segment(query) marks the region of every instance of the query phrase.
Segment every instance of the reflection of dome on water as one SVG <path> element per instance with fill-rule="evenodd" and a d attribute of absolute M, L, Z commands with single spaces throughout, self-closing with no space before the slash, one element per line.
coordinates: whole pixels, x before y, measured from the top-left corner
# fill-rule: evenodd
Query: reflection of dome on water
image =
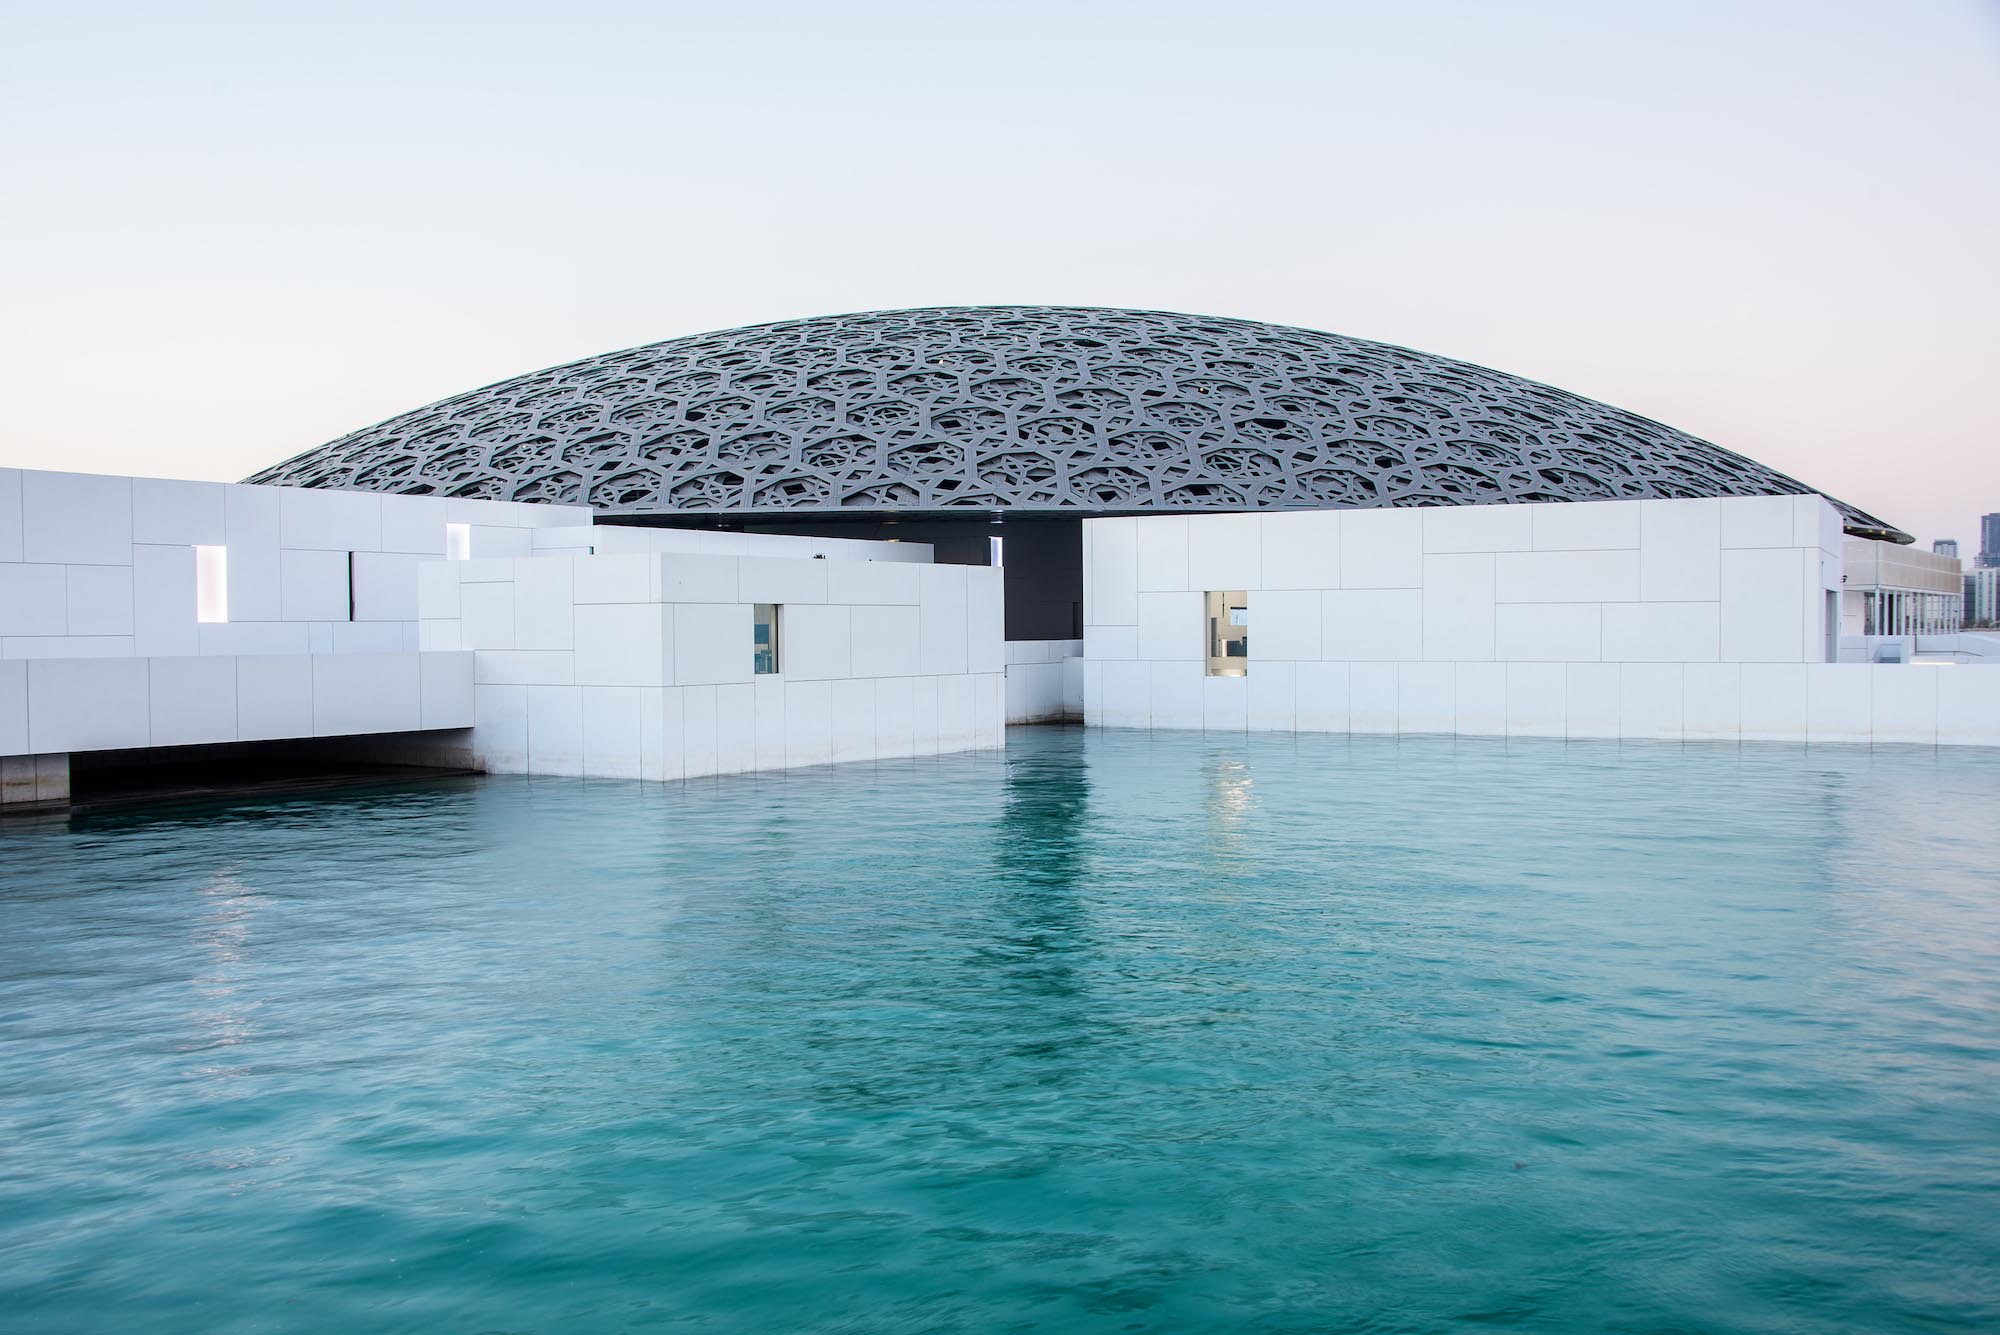
<path fill-rule="evenodd" d="M 1615 408 L 1489 369 L 1360 339 L 1247 321 L 1140 311 L 1046 307 L 966 307 L 821 317 L 692 336 L 585 359 L 494 384 L 361 430 L 255 475 L 253 482 L 499 499 L 587 503 L 607 515 L 812 516 L 1002 512 L 1019 515 L 1220 511 L 1798 493 L 1814 489 L 1725 449 Z M 1850 534 L 1910 540 L 1881 521 L 1837 502 Z"/>

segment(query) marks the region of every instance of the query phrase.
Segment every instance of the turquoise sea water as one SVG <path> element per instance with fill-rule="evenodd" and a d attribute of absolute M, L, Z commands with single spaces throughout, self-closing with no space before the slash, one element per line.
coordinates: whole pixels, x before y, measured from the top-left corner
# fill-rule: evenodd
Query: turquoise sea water
<path fill-rule="evenodd" d="M 1013 731 L 1007 752 L 666 785 L 499 779 L 0 828 L 0 1325 L 9 1331 L 1372 1332 L 1928 1332 L 2000 1328 L 2000 753 Z"/>

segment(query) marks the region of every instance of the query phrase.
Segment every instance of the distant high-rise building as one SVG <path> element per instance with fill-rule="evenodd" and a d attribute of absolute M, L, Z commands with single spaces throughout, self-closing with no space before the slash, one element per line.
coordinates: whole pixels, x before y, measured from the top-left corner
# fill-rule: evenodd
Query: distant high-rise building
<path fill-rule="evenodd" d="M 1953 539 L 1939 539 L 1933 541 L 1931 551 L 1937 555 L 1951 557 L 1959 557 L 1959 551 L 1958 542 Z"/>
<path fill-rule="evenodd" d="M 1989 567 L 1967 571 L 1963 577 L 1963 625 L 1970 627 L 2000 627 L 2000 567 Z"/>
<path fill-rule="evenodd" d="M 2000 568 L 2000 513 L 1990 513 L 1982 516 L 1980 523 L 1980 549 L 1975 563 L 1978 568 Z"/>

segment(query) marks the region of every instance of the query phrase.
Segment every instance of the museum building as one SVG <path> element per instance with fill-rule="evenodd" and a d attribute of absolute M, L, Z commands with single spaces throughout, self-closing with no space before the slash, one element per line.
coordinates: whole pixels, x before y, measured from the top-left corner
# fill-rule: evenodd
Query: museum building
<path fill-rule="evenodd" d="M 0 470 L 0 755 L 14 800 L 58 801 L 78 755 L 318 739 L 495 770 L 665 778 L 1002 745 L 1005 723 L 1069 717 L 1116 726 L 1306 729 L 1509 735 L 2000 741 L 2000 694 L 1974 673 L 1838 663 L 1844 544 L 1908 544 L 1893 526 L 1728 450 L 1612 407 L 1492 370 L 1364 340 L 1240 320 L 1092 308 L 965 307 L 846 315 L 757 326 L 617 351 L 497 383 L 362 429 L 231 485 Z"/>

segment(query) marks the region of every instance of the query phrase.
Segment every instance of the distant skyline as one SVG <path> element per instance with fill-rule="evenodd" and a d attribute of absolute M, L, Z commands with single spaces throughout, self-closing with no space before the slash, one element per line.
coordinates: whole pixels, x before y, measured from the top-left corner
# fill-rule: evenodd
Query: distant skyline
<path fill-rule="evenodd" d="M 1971 0 L 1610 6 L 1585 3 L 820 5 L 218 4 L 36 7 L 0 2 L 0 244 L 1 465 L 230 479 L 422 403 L 557 362 L 703 330 L 851 310 L 988 302 L 1130 306 L 1266 319 L 1411 346 L 1544 381 L 1663 421 L 1783 470 L 1914 533 L 1976 551 L 1978 515 L 2000 509 L 2000 153 L 2000 6 Z"/>

